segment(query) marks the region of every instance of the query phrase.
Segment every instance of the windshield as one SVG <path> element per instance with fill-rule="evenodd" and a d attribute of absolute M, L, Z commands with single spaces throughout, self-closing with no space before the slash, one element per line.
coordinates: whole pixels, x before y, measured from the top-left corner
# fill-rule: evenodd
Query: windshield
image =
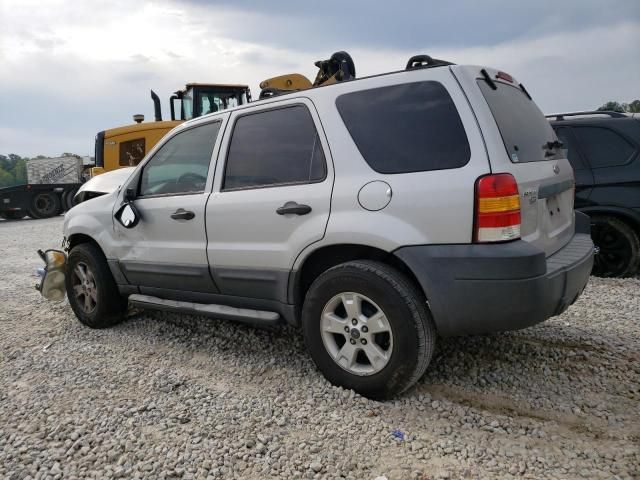
<path fill-rule="evenodd" d="M 228 88 L 199 88 L 196 97 L 197 104 L 194 108 L 194 115 L 204 115 L 232 108 L 247 103 L 246 98 L 246 93 L 242 90 L 237 89 L 233 90 Z"/>
<path fill-rule="evenodd" d="M 552 146 L 547 148 L 547 143 L 556 141 L 557 137 L 544 115 L 533 101 L 518 87 L 495 81 L 495 90 L 483 79 L 478 79 L 478 85 L 489 106 L 501 134 L 507 152 L 512 162 L 517 163 L 551 160 L 562 154 L 561 150 Z"/>
<path fill-rule="evenodd" d="M 188 89 L 184 94 L 182 98 L 183 118 L 185 120 L 189 120 L 193 118 L 193 89 Z"/>

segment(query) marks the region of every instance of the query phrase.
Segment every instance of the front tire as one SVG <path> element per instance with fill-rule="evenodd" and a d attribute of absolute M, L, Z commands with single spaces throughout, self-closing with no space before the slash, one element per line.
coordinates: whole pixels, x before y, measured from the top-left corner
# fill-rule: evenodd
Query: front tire
<path fill-rule="evenodd" d="M 304 302 L 302 316 L 303 328 L 306 345 L 314 361 L 320 370 L 331 383 L 350 389 L 370 398 L 381 399 L 389 398 L 410 388 L 424 373 L 432 357 L 436 334 L 432 319 L 424 297 L 414 284 L 398 271 L 380 262 L 363 260 L 344 263 L 328 270 L 318 277 L 309 289 Z"/>
<path fill-rule="evenodd" d="M 626 277 L 631 276 L 637 272 L 640 265 L 640 239 L 637 233 L 625 222 L 615 217 L 600 215 L 594 215 L 591 219 L 592 238 L 597 252 L 594 259 L 593 275 L 601 277 Z"/>
<path fill-rule="evenodd" d="M 68 257 L 65 280 L 67 295 L 71 307 L 79 321 L 90 328 L 105 328 L 115 325 L 123 320 L 127 309 L 127 301 L 120 294 L 107 263 L 106 259 L 101 251 L 96 245 L 89 243 L 84 243 L 74 247 Z"/>

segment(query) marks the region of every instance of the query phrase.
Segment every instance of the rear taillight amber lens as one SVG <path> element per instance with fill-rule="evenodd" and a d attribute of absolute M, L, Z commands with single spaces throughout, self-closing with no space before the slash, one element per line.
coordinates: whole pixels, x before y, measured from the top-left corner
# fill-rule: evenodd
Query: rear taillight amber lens
<path fill-rule="evenodd" d="M 476 181 L 475 216 L 474 241 L 478 243 L 508 241 L 520 238 L 521 215 L 520 210 L 520 201 L 517 182 L 511 174 L 494 174 L 481 177 Z"/>

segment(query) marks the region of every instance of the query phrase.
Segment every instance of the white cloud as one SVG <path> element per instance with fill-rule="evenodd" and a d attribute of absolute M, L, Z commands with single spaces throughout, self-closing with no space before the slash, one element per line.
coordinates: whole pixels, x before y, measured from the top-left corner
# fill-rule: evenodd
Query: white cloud
<path fill-rule="evenodd" d="M 167 2 L 126 2 L 122 0 L 87 2 L 0 0 L 0 16 L 8 19 L 0 32 L 0 59 L 3 65 L 0 87 L 4 93 L 0 98 L 0 153 L 17 153 L 25 155 L 57 154 L 67 150 L 89 155 L 95 133 L 100 130 L 128 123 L 133 113 L 144 113 L 148 119 L 152 118 L 152 105 L 147 91 L 152 88 L 161 96 L 166 117 L 169 95 L 188 82 L 248 83 L 257 98 L 259 82 L 268 77 L 298 70 L 313 79 L 315 72 L 313 61 L 330 56 L 321 44 L 302 52 L 293 37 L 290 49 L 227 38 L 222 34 L 233 21 L 242 29 L 241 15 L 235 11 Z M 640 22 L 631 20 L 622 23 L 505 42 L 492 46 L 432 50 L 417 37 L 414 50 L 343 47 L 355 58 L 358 75 L 363 76 L 402 68 L 411 54 L 426 53 L 458 63 L 486 64 L 500 68 L 514 75 L 525 84 L 543 110 L 547 112 L 593 108 L 609 100 L 628 101 L 639 97 L 640 64 L 637 60 L 637 47 L 640 43 Z"/>

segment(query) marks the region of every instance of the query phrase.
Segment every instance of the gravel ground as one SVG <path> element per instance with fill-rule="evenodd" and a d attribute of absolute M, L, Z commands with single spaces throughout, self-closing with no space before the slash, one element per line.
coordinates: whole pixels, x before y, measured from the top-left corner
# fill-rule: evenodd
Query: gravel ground
<path fill-rule="evenodd" d="M 231 323 L 197 317 L 148 312 L 133 316 L 127 322 L 106 331 L 89 330 L 77 322 L 67 303 L 46 303 L 33 288 L 38 248 L 60 246 L 62 217 L 48 220 L 0 221 L 0 248 L 3 254 L 0 281 L 0 478 L 350 478 L 354 479 L 523 478 L 640 478 L 640 279 L 593 279 L 581 299 L 562 316 L 523 331 L 497 335 L 440 340 L 428 372 L 411 391 L 391 402 L 371 401 L 329 384 L 314 367 L 296 330 L 265 331 Z"/>

